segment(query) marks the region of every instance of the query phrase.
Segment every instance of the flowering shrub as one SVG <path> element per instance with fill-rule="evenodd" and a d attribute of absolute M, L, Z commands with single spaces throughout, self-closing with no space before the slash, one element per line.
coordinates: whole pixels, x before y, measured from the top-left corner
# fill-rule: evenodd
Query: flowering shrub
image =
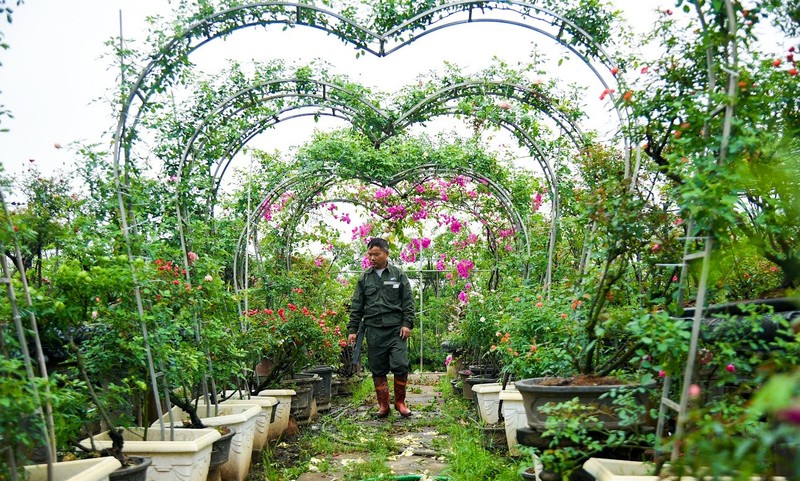
<path fill-rule="evenodd" d="M 512 294 L 504 307 L 503 321 L 500 325 L 491 349 L 496 351 L 502 362 L 504 371 L 511 373 L 518 379 L 547 376 L 571 376 L 577 368 L 575 361 L 580 352 L 581 340 L 580 324 L 575 318 L 575 311 L 579 308 L 578 303 L 562 297 L 556 293 L 550 301 L 532 289 L 521 289 L 516 295 Z"/>
<path fill-rule="evenodd" d="M 303 368 L 320 364 L 331 365 L 338 361 L 342 347 L 346 346 L 346 334 L 338 324 L 343 314 L 329 309 L 318 313 L 313 312 L 307 308 L 288 303 L 276 309 L 254 309 L 246 313 L 244 321 L 247 328 L 249 341 L 254 347 L 259 358 L 265 358 L 269 367 L 257 380 L 259 390 L 288 375 L 300 372 Z"/>

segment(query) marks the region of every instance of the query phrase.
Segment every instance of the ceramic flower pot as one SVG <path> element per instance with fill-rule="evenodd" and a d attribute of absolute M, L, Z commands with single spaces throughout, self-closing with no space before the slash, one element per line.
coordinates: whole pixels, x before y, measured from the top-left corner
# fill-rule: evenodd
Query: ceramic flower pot
<path fill-rule="evenodd" d="M 291 389 L 267 389 L 259 392 L 258 397 L 270 397 L 277 400 L 277 404 L 273 408 L 272 415 L 270 422 L 268 433 L 268 440 L 278 439 L 288 427 L 291 411 L 292 399 L 297 393 Z"/>
<path fill-rule="evenodd" d="M 517 439 L 517 430 L 523 427 L 527 427 L 527 417 L 525 411 L 522 395 L 515 388 L 502 391 L 498 394 L 499 401 L 502 405 L 502 409 L 504 425 L 509 452 L 512 455 L 520 455 Z"/>
<path fill-rule="evenodd" d="M 223 481 L 244 481 L 248 474 L 252 457 L 252 450 L 257 418 L 262 415 L 262 408 L 258 405 L 253 404 L 231 405 L 220 404 L 217 410 L 214 405 L 197 404 L 197 413 L 204 425 L 211 427 L 226 426 L 235 432 L 232 442 L 230 455 L 228 461 L 220 467 L 220 474 Z M 172 410 L 172 415 L 176 425 L 180 425 L 189 415 L 176 406 Z M 163 418 L 165 422 L 169 422 L 169 412 Z M 152 426 L 158 426 L 158 420 Z"/>
<path fill-rule="evenodd" d="M 152 462 L 147 471 L 147 481 L 205 481 L 208 473 L 213 442 L 221 437 L 220 433 L 213 429 L 189 429 L 177 428 L 173 430 L 173 437 L 170 439 L 170 429 L 166 430 L 166 440 L 161 440 L 160 428 L 142 428 L 125 428 L 122 433 L 124 442 L 123 454 L 150 457 Z M 111 448 L 112 443 L 107 431 L 94 436 L 94 444 L 99 449 Z M 84 446 L 92 446 L 88 438 L 80 442 Z"/>
<path fill-rule="evenodd" d="M 260 406 L 262 410 L 261 415 L 257 417 L 253 445 L 253 450 L 258 453 L 262 450 L 269 440 L 269 430 L 273 417 L 273 413 L 278 402 L 275 397 L 263 396 L 252 396 L 248 399 L 240 399 L 244 396 L 236 392 L 226 391 L 224 396 L 232 396 L 224 401 L 223 404 L 236 404 L 240 405 L 247 404 L 255 404 Z"/>
<path fill-rule="evenodd" d="M 473 376 L 469 376 L 463 380 L 462 389 L 465 400 L 466 399 L 474 402 L 474 398 L 473 387 L 479 384 L 483 384 L 496 383 L 498 378 L 494 377 Z"/>
<path fill-rule="evenodd" d="M 53 463 L 53 474 L 52 481 L 108 481 L 111 473 L 119 469 L 121 465 L 117 459 L 112 457 L 103 457 L 99 458 L 87 459 Z M 27 481 L 48 481 L 48 470 L 47 464 L 24 466 Z"/>
<path fill-rule="evenodd" d="M 481 420 L 488 424 L 496 424 L 499 420 L 500 407 L 499 396 L 502 390 L 502 383 L 483 383 L 475 384 L 472 389 L 474 399 L 476 403 Z M 510 386 L 513 390 L 513 385 Z"/>

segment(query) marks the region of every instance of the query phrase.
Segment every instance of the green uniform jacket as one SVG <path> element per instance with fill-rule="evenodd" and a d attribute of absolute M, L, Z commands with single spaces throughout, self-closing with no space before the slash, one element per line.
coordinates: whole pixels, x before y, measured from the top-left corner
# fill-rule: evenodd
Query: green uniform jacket
<path fill-rule="evenodd" d="M 401 269 L 388 263 L 386 268 L 379 279 L 371 267 L 362 274 L 357 282 L 354 294 L 352 298 L 349 314 L 348 333 L 357 333 L 362 317 L 366 326 L 379 327 L 404 326 L 413 329 L 415 317 L 414 301 L 411 286 L 407 276 Z"/>

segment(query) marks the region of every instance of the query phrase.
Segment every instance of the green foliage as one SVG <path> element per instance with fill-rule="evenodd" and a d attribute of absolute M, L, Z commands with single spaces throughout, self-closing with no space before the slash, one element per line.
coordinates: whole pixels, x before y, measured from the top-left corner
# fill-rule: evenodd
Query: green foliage
<path fill-rule="evenodd" d="M 606 407 L 580 402 L 578 398 L 558 403 L 548 403 L 538 409 L 547 416 L 545 430 L 541 435 L 550 441 L 549 447 L 538 454 L 544 469 L 560 475 L 566 481 L 574 470 L 582 466 L 587 459 L 604 451 L 619 449 L 638 449 L 643 454 L 644 449 L 653 445 L 654 437 L 652 433 L 648 434 L 641 421 L 650 415 L 645 408 L 635 397 L 636 391 L 644 388 L 615 391 L 602 395 L 613 399 L 611 411 Z M 620 427 L 615 429 L 608 428 L 602 419 L 610 415 L 615 416 L 619 421 Z"/>

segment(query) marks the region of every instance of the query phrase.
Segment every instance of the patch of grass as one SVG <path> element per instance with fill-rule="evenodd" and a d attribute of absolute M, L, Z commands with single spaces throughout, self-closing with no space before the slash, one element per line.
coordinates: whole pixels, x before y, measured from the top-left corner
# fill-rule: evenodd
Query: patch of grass
<path fill-rule="evenodd" d="M 442 414 L 439 426 L 440 433 L 446 435 L 438 444 L 437 449 L 441 449 L 445 453 L 448 465 L 442 474 L 460 481 L 480 481 L 488 479 L 499 481 L 519 481 L 519 463 L 505 456 L 486 450 L 483 446 L 483 432 L 479 422 L 472 414 L 473 407 L 465 400 L 453 395 L 441 408 Z"/>
<path fill-rule="evenodd" d="M 390 469 L 386 464 L 386 455 L 372 455 L 368 461 L 357 463 L 351 463 L 346 466 L 343 478 L 344 481 L 355 481 L 382 476 L 388 476 L 392 474 Z"/>
<path fill-rule="evenodd" d="M 354 388 L 352 396 L 352 403 L 355 405 L 360 405 L 365 404 L 368 402 L 374 402 L 374 385 L 371 377 L 367 376 L 364 380 Z"/>
<path fill-rule="evenodd" d="M 300 462 L 291 458 L 281 458 L 282 454 L 277 446 L 268 445 L 262 451 L 262 457 L 260 465 L 261 469 L 252 469 L 248 477 L 248 481 L 264 481 L 297 479 L 302 474 L 308 471 L 308 462 Z"/>

